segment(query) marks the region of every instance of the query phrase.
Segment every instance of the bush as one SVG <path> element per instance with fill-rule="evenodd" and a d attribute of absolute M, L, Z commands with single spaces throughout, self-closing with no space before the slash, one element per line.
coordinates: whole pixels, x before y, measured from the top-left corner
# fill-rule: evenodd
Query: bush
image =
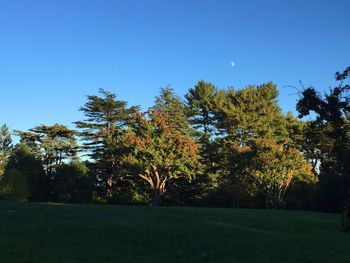
<path fill-rule="evenodd" d="M 84 164 L 79 161 L 74 161 L 68 164 L 63 164 L 57 168 L 52 181 L 51 192 L 51 201 L 57 202 L 80 203 L 86 203 L 91 201 L 92 196 L 93 186 L 92 182 L 88 176 L 88 168 Z"/>
<path fill-rule="evenodd" d="M 42 162 L 36 158 L 31 152 L 29 148 L 22 144 L 17 144 L 10 157 L 7 165 L 6 170 L 12 170 L 14 169 L 20 172 L 27 180 L 29 187 L 30 194 L 29 201 L 35 201 L 44 202 L 48 201 L 49 193 L 48 179 L 44 172 Z"/>
<path fill-rule="evenodd" d="M 0 182 L 0 195 L 3 199 L 12 201 L 23 202 L 27 201 L 30 196 L 30 192 L 29 187 L 26 176 L 19 170 L 15 169 L 11 169 L 6 171 L 1 181 Z"/>

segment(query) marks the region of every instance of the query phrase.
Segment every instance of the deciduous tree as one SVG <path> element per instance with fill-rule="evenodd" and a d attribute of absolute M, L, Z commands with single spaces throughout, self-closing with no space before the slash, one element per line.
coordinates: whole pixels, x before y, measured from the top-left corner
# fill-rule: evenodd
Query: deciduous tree
<path fill-rule="evenodd" d="M 308 127 L 307 138 L 310 147 L 309 152 L 317 154 L 316 158 L 320 160 L 320 176 L 318 206 L 320 209 L 330 211 L 340 211 L 344 206 L 349 195 L 350 177 L 350 167 L 349 162 L 350 152 L 349 133 L 350 129 L 349 120 L 350 106 L 348 92 L 350 88 L 345 82 L 349 75 L 349 68 L 342 73 L 336 73 L 336 79 L 341 83 L 322 96 L 312 86 L 302 91 L 300 99 L 297 104 L 297 109 L 300 113 L 299 117 L 308 116 L 312 111 L 315 115 L 315 119 L 310 122 L 310 126 Z"/>

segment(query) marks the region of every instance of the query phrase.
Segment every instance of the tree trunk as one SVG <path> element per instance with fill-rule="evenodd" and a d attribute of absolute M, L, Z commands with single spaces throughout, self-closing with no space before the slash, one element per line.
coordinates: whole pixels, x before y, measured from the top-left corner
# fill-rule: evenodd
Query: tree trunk
<path fill-rule="evenodd" d="M 342 212 L 342 220 L 341 224 L 342 222 L 343 231 L 346 232 L 350 232 L 350 207 L 349 205 L 345 205 L 344 210 Z"/>
<path fill-rule="evenodd" d="M 152 189 L 152 206 L 158 206 L 159 204 L 160 193 L 160 189 L 159 188 L 156 188 Z"/>

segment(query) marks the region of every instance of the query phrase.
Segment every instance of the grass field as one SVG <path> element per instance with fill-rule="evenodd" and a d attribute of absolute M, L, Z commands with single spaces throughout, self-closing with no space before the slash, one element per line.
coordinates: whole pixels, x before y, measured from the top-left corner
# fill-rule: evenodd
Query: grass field
<path fill-rule="evenodd" d="M 231 209 L 131 207 L 96 205 L 20 204 L 0 202 L 0 261 L 5 263 L 18 262 L 28 263 L 71 262 L 226 262 L 337 262 L 345 263 L 350 261 L 350 236 L 340 232 L 339 215 L 307 212 L 265 210 Z"/>

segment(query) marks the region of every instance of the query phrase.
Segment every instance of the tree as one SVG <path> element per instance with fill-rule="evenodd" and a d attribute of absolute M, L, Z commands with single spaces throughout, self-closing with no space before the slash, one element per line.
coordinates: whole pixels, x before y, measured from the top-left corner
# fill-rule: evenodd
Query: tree
<path fill-rule="evenodd" d="M 169 87 L 161 88 L 160 95 L 156 97 L 155 106 L 151 108 L 160 112 L 165 116 L 168 125 L 172 125 L 175 129 L 183 133 L 189 134 L 191 133 L 190 124 L 186 114 L 187 112 L 185 105 L 179 97 L 175 95 L 173 89 Z"/>
<path fill-rule="evenodd" d="M 202 163 L 206 164 L 209 168 L 212 164 L 213 160 L 211 145 L 211 141 L 214 131 L 215 126 L 214 125 L 215 121 L 214 114 L 215 103 L 215 99 L 217 92 L 217 88 L 212 84 L 202 80 L 197 83 L 194 88 L 191 88 L 185 96 L 187 103 L 188 115 L 191 123 L 196 131 L 196 136 L 198 140 L 202 159 Z"/>
<path fill-rule="evenodd" d="M 83 163 L 78 160 L 74 160 L 73 162 L 67 164 L 63 164 L 58 167 L 55 172 L 52 184 L 52 195 L 53 201 L 57 202 L 80 203 L 85 203 L 90 201 L 92 195 L 93 185 L 88 175 L 88 169 Z"/>
<path fill-rule="evenodd" d="M 311 87 L 302 91 L 301 96 L 297 104 L 297 109 L 300 113 L 299 118 L 309 115 L 312 111 L 317 117 L 309 124 L 307 136 L 311 153 L 315 153 L 315 158 L 319 159 L 320 169 L 320 178 L 319 189 L 318 208 L 329 211 L 340 211 L 344 206 L 349 195 L 350 179 L 350 166 L 348 160 L 350 156 L 349 131 L 349 114 L 350 110 L 349 97 L 346 95 L 350 88 L 344 81 L 348 78 L 349 74 L 349 68 L 342 73 L 336 73 L 336 80 L 341 82 L 339 85 L 333 88 L 323 96 Z"/>
<path fill-rule="evenodd" d="M 184 103 L 174 92 L 170 86 L 160 89 L 160 95 L 156 97 L 155 104 L 152 109 L 162 113 L 168 125 L 172 125 L 174 129 L 189 136 L 194 135 L 194 129 L 190 125 L 187 115 L 187 109 Z M 176 179 L 172 184 L 168 185 L 167 190 L 164 194 L 162 200 L 163 203 L 169 205 L 186 205 L 198 203 L 198 199 L 204 195 L 206 182 L 205 177 L 198 173 L 195 178 L 184 177 Z"/>
<path fill-rule="evenodd" d="M 249 141 L 256 138 L 274 138 L 277 140 L 284 140 L 287 135 L 285 124 L 285 119 L 280 108 L 277 103 L 278 92 L 276 86 L 270 82 L 259 86 L 249 86 L 244 89 L 236 91 L 232 88 L 229 88 L 226 92 L 222 91 L 219 93 L 217 102 L 216 115 L 218 122 L 217 126 L 220 131 L 222 136 L 234 141 L 243 146 Z"/>
<path fill-rule="evenodd" d="M 287 145 L 295 147 L 299 142 L 300 136 L 299 132 L 300 127 L 291 114 L 284 115 L 277 103 L 278 92 L 276 86 L 271 82 L 259 86 L 249 86 L 241 90 L 237 90 L 230 88 L 227 90 L 221 90 L 217 93 L 216 100 L 215 117 L 217 121 L 216 124 L 219 135 L 216 140 L 219 158 L 220 175 L 218 178 L 218 188 L 227 193 L 232 200 L 232 206 L 250 206 L 259 193 L 266 200 L 265 194 L 261 194 L 263 191 L 255 177 L 247 173 L 254 170 L 254 161 L 259 159 L 253 159 L 252 145 L 257 147 L 256 143 L 260 140 L 269 140 L 276 143 L 268 149 L 272 155 L 276 145 Z M 265 176 L 269 178 L 268 170 L 262 170 Z"/>
<path fill-rule="evenodd" d="M 28 195 L 29 201 L 38 201 L 42 202 L 49 201 L 50 188 L 49 187 L 49 178 L 45 174 L 42 162 L 40 159 L 38 159 L 33 155 L 28 147 L 22 144 L 17 144 L 14 149 L 9 159 L 6 169 L 6 171 L 14 170 L 19 172 L 20 174 L 24 176 L 28 185 L 30 194 Z"/>
<path fill-rule="evenodd" d="M 21 143 L 25 145 L 30 148 L 33 153 L 37 156 L 37 158 L 41 159 L 44 165 L 45 171 L 48 176 L 52 176 L 55 170 L 55 168 L 62 164 L 66 160 L 70 160 L 76 158 L 78 150 L 78 146 L 75 137 L 76 132 L 67 128 L 67 127 L 63 125 L 56 124 L 51 126 L 42 125 L 34 127 L 27 132 L 20 131 L 16 131 L 21 138 Z"/>
<path fill-rule="evenodd" d="M 86 115 L 86 120 L 75 122 L 76 126 L 81 130 L 80 135 L 84 141 L 84 149 L 89 151 L 89 156 L 94 162 L 97 179 L 97 183 L 100 188 L 103 196 L 111 198 L 115 189 L 124 183 L 120 174 L 122 150 L 122 138 L 129 124 L 133 122 L 134 115 L 139 107 L 133 107 L 127 108 L 127 101 L 117 100 L 116 94 L 100 89 L 100 96 L 93 95 L 88 97 L 88 102 L 79 109 Z"/>
<path fill-rule="evenodd" d="M 20 170 L 14 169 L 10 169 L 5 172 L 3 177 L 1 181 L 0 182 L 0 195 L 3 199 L 8 200 L 14 201 L 21 202 L 27 201 L 30 196 L 30 193 L 28 184 L 27 180 L 25 176 Z"/>
<path fill-rule="evenodd" d="M 305 143 L 305 131 L 308 126 L 308 123 L 302 121 L 296 117 L 290 112 L 289 111 L 285 117 L 285 124 L 287 135 L 287 139 L 286 137 L 285 143 L 298 149 L 302 151 L 303 153 L 307 149 L 304 149 Z"/>
<path fill-rule="evenodd" d="M 310 164 L 306 162 L 303 157 L 297 149 L 279 144 L 272 140 L 267 140 L 257 139 L 250 144 L 250 152 L 251 156 L 249 159 L 250 164 L 246 170 L 244 171 L 247 175 L 252 177 L 256 184 L 258 189 L 263 195 L 265 199 L 266 208 L 271 208 L 280 207 L 287 189 L 296 178 L 309 183 L 315 183 L 317 179 L 312 172 L 312 168 Z"/>
<path fill-rule="evenodd" d="M 295 179 L 310 184 L 314 184 L 317 180 L 312 171 L 311 165 L 305 160 L 299 151 L 295 148 L 278 143 L 272 139 L 256 139 L 251 141 L 244 147 L 233 144 L 227 149 L 226 158 L 226 163 L 228 170 L 228 176 L 224 177 L 225 187 L 226 191 L 230 191 L 233 201 L 236 206 L 245 202 L 261 197 L 264 202 L 260 204 L 268 208 L 276 208 L 281 207 L 286 192 Z M 255 201 L 260 202 L 260 200 Z"/>
<path fill-rule="evenodd" d="M 2 175 L 6 166 L 7 161 L 11 153 L 12 147 L 12 141 L 10 133 L 8 128 L 5 124 L 0 127 L 0 179 Z"/>
<path fill-rule="evenodd" d="M 128 153 L 124 158 L 125 167 L 130 175 L 135 175 L 146 182 L 152 191 L 152 205 L 158 205 L 160 196 L 165 192 L 167 184 L 178 178 L 195 176 L 196 167 L 199 165 L 196 144 L 189 135 L 178 130 L 171 124 L 161 112 L 154 110 L 150 110 L 143 114 L 137 114 L 136 121 L 126 135 L 124 141 L 125 147 Z"/>

